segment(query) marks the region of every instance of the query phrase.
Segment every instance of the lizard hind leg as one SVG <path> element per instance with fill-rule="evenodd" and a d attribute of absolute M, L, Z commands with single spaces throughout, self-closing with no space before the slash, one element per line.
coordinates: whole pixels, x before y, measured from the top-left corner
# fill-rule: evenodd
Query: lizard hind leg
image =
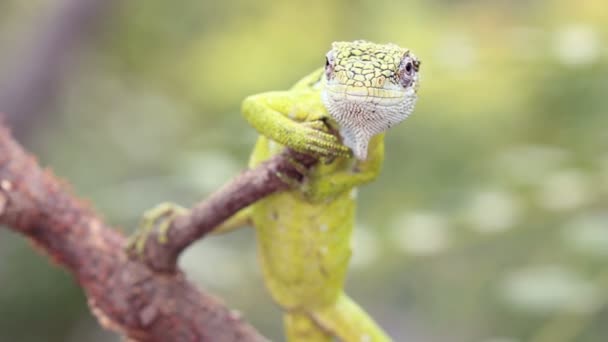
<path fill-rule="evenodd" d="M 294 311 L 285 313 L 284 318 L 285 334 L 288 342 L 330 342 L 334 341 L 332 335 L 320 328 L 310 317 L 305 311 Z"/>

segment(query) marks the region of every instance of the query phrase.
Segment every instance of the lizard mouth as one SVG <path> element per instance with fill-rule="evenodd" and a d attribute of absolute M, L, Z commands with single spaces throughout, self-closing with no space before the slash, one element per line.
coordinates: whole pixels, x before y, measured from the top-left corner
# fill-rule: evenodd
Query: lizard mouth
<path fill-rule="evenodd" d="M 365 102 L 380 106 L 391 106 L 400 104 L 406 95 L 406 90 L 404 89 L 376 88 L 378 87 L 362 87 L 338 84 L 328 85 L 325 91 L 327 97 L 334 101 L 343 101 L 355 103 Z"/>

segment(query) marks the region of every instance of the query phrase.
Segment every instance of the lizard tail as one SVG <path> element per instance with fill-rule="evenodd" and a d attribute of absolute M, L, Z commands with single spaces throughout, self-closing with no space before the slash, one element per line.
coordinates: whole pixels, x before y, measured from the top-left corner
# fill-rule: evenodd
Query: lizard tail
<path fill-rule="evenodd" d="M 347 295 L 343 293 L 339 297 L 335 304 L 312 312 L 312 316 L 315 322 L 324 328 L 328 331 L 332 331 L 341 341 L 348 342 L 388 342 L 392 341 L 374 321 L 371 317 L 370 317 L 351 299 Z"/>
<path fill-rule="evenodd" d="M 286 338 L 288 342 L 333 342 L 333 337 L 321 328 L 311 319 L 309 315 L 304 312 L 289 312 L 284 315 L 284 321 Z"/>

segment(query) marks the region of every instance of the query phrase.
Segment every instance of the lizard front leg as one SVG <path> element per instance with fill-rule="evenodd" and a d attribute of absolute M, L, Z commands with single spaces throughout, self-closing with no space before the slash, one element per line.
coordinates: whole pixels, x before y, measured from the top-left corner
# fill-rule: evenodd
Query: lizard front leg
<path fill-rule="evenodd" d="M 345 146 L 341 144 L 336 136 L 327 132 L 324 119 L 328 117 L 326 111 L 321 102 L 318 92 L 310 90 L 303 90 L 299 91 L 291 91 L 269 92 L 251 96 L 245 99 L 242 106 L 243 115 L 247 120 L 259 133 L 272 140 L 296 151 L 322 158 L 333 158 L 339 156 L 350 156 L 350 150 Z"/>

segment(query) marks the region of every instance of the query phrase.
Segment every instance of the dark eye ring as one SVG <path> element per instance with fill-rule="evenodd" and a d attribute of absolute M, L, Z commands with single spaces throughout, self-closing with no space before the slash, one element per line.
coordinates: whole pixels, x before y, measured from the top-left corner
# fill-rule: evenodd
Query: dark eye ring
<path fill-rule="evenodd" d="M 327 56 L 326 58 L 325 67 L 328 67 L 330 64 L 329 58 Z"/>

